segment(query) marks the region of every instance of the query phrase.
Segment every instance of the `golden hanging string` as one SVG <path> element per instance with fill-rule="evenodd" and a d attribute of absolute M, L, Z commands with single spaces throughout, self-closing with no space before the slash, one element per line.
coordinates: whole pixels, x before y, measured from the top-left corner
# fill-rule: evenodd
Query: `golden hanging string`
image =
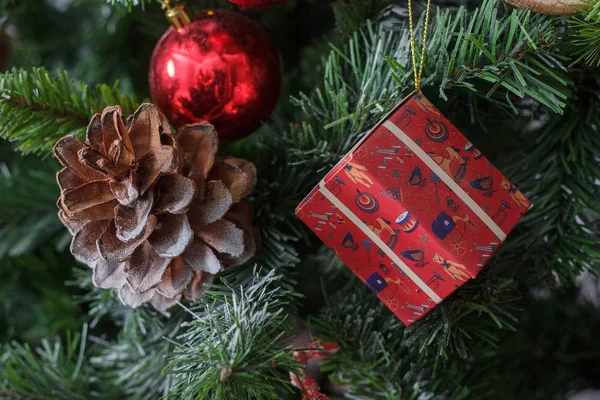
<path fill-rule="evenodd" d="M 410 40 L 415 84 L 415 88 L 418 93 L 420 91 L 420 87 L 424 64 L 424 60 L 427 40 L 430 10 L 431 6 L 431 0 L 428 0 L 427 2 L 423 32 L 422 48 L 421 50 L 419 67 L 417 69 L 416 45 L 414 35 L 413 13 L 412 8 L 412 0 L 408 0 L 409 19 L 410 29 Z"/>

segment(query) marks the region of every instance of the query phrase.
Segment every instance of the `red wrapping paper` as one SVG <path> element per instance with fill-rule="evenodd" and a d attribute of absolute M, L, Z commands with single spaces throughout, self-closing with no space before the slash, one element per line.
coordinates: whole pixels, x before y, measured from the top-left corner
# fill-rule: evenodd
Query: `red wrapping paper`
<path fill-rule="evenodd" d="M 419 319 L 468 280 L 477 276 L 501 243 L 531 206 L 529 200 L 507 179 L 421 94 L 414 94 L 403 101 L 387 116 L 350 152 L 341 160 L 309 194 L 296 209 L 296 213 L 339 258 L 408 326 Z"/>

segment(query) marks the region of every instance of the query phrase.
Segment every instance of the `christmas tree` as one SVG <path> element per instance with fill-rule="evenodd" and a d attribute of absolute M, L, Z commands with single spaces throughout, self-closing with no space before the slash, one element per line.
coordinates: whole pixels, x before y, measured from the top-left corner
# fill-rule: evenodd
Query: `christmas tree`
<path fill-rule="evenodd" d="M 590 399 L 600 397 L 600 347 L 592 337 L 600 326 L 598 274 L 600 270 L 600 69 L 600 1 L 437 0 L 429 6 L 423 1 L 358 0 L 188 0 L 186 12 L 180 2 L 147 0 L 0 0 L 2 34 L 0 38 L 0 239 L 0 398 L 15 399 L 302 399 L 323 398 L 378 399 Z M 330 170 L 420 83 L 413 65 L 422 65 L 421 91 L 513 184 L 506 193 L 525 196 L 534 204 L 502 244 L 489 247 L 494 252 L 485 267 L 417 321 L 405 326 L 295 214 L 295 209 Z M 446 205 L 447 177 L 424 169 L 417 182 L 404 167 L 416 154 L 392 149 L 385 155 L 398 167 L 390 172 L 393 183 L 377 192 L 389 201 L 407 202 L 406 185 L 429 185 L 432 203 Z M 204 17 L 207 22 L 184 48 L 197 54 L 173 53 L 163 35 L 168 29 L 176 37 Z M 370 269 L 383 257 L 372 240 L 345 240 L 345 251 L 367 254 Z M 239 57 L 218 55 L 208 72 L 199 69 L 212 54 L 200 49 L 218 41 L 247 52 Z M 411 269 L 431 268 L 435 260 L 416 246 L 398 253 Z M 190 88 L 188 101 L 175 103 L 172 94 L 204 75 L 207 86 Z M 378 229 L 401 241 L 406 236 L 400 225 L 381 218 Z M 465 148 L 451 151 L 468 170 L 478 157 Z M 164 82 L 183 68 L 191 71 L 174 86 Z M 371 198 L 359 191 L 356 201 L 368 208 Z M 489 197 L 500 189 L 477 181 Z M 263 62 L 252 74 L 243 68 L 257 60 Z M 336 213 L 323 217 L 324 224 L 338 224 Z M 170 52 L 170 61 L 161 67 L 161 51 Z M 229 90 L 232 99 L 226 104 L 216 104 Z M 251 84 L 262 89 L 254 101 L 250 89 Z M 226 87 L 233 78 L 246 85 Z M 464 228 L 476 243 L 478 232 Z M 209 29 L 218 18 L 230 21 Z M 409 211 L 427 213 L 415 203 Z M 445 140 L 440 127 L 434 140 Z"/>

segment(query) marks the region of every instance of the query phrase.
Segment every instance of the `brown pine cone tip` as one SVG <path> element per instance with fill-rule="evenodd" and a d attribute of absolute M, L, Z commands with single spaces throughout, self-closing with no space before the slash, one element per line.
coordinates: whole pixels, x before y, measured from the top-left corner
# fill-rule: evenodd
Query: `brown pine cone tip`
<path fill-rule="evenodd" d="M 509 4 L 515 7 L 524 9 L 529 8 L 538 13 L 550 15 L 566 15 L 578 13 L 579 11 L 578 7 L 583 6 L 585 3 L 581 0 L 504 0 Z"/>
<path fill-rule="evenodd" d="M 71 135 L 60 139 L 54 147 L 55 156 L 65 168 L 56 174 L 61 193 L 58 203 L 60 219 L 73 235 L 71 251 L 75 258 L 93 269 L 93 282 L 96 287 L 118 289 L 121 302 L 133 308 L 150 301 L 156 308 L 164 310 L 181 300 L 197 300 L 203 293 L 203 284 L 224 268 L 245 263 L 256 251 L 251 208 L 243 200 L 252 190 L 256 182 L 256 167 L 248 161 L 229 157 L 217 157 L 218 141 L 215 130 L 209 122 L 185 126 L 174 136 L 166 119 L 152 104 L 144 104 L 125 121 L 120 107 L 113 106 L 94 116 L 87 129 L 85 144 Z"/>

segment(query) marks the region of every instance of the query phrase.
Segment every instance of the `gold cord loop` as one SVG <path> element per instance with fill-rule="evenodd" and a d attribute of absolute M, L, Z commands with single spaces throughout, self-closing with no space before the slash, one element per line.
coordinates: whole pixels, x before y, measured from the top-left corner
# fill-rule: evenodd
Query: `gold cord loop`
<path fill-rule="evenodd" d="M 425 53 L 428 31 L 430 9 L 431 7 L 431 0 L 428 0 L 426 9 L 422 46 L 420 57 L 420 63 L 417 71 L 416 45 L 414 37 L 414 30 L 412 6 L 412 0 L 408 0 L 409 19 L 410 29 L 410 40 L 412 57 L 413 65 L 413 70 L 415 82 L 415 87 L 417 92 L 421 91 L 420 90 L 421 81 L 423 70 Z"/>

